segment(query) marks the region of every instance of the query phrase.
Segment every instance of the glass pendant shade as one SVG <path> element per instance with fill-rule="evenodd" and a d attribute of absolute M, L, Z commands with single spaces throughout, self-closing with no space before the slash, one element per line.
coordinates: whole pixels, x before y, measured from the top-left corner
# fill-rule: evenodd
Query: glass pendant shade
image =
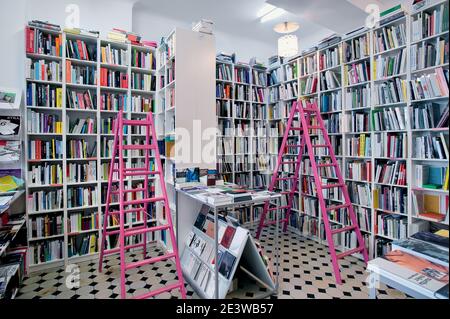
<path fill-rule="evenodd" d="M 285 58 L 294 56 L 298 54 L 299 47 L 298 43 L 298 39 L 296 35 L 289 34 L 283 36 L 279 38 L 278 43 L 278 55 L 281 57 L 285 57 Z"/>

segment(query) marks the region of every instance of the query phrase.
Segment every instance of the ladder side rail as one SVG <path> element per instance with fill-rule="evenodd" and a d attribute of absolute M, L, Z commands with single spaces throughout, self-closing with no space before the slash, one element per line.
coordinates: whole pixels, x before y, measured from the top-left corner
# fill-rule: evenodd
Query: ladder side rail
<path fill-rule="evenodd" d="M 121 296 L 122 300 L 126 298 L 126 288 L 125 284 L 126 280 L 126 269 L 125 246 L 125 230 L 124 226 L 125 221 L 124 204 L 124 173 L 123 148 L 123 140 L 124 136 L 123 129 L 123 122 L 121 116 L 118 124 L 119 130 L 118 134 L 119 136 L 119 146 L 118 144 L 119 152 L 119 205 L 120 219 L 119 226 L 120 234 L 119 232 L 120 264 L 120 278 Z"/>

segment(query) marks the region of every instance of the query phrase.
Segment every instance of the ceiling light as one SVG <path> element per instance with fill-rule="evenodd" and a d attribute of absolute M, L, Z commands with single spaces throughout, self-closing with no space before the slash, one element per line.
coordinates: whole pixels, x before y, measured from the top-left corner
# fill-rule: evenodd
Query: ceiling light
<path fill-rule="evenodd" d="M 274 31 L 278 33 L 285 34 L 292 33 L 298 30 L 299 28 L 299 24 L 295 22 L 284 22 L 279 24 L 278 24 L 274 27 Z"/>

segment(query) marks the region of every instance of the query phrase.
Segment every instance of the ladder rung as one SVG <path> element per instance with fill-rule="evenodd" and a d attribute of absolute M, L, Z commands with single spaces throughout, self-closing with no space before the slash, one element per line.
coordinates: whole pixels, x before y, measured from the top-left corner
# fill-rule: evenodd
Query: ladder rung
<path fill-rule="evenodd" d="M 156 149 L 155 145 L 124 145 L 123 148 L 123 150 L 152 150 Z"/>
<path fill-rule="evenodd" d="M 151 124 L 151 122 L 150 121 L 136 120 L 123 120 L 123 125 L 144 126 L 150 126 Z"/>
<path fill-rule="evenodd" d="M 355 225 L 351 225 L 353 226 L 347 226 L 342 228 L 336 229 L 331 230 L 332 235 L 333 235 L 349 231 L 351 231 L 357 228 Z"/>
<path fill-rule="evenodd" d="M 177 254 L 173 253 L 169 253 L 171 254 L 168 254 L 152 258 L 151 259 L 147 259 L 140 261 L 132 263 L 126 265 L 126 270 L 134 269 L 135 268 L 142 267 L 146 265 L 152 264 L 167 260 L 171 258 L 175 258 Z"/>
<path fill-rule="evenodd" d="M 331 167 L 335 167 L 338 165 L 333 163 L 328 163 L 326 164 L 318 164 L 317 167 L 320 168 Z"/>
<path fill-rule="evenodd" d="M 270 208 L 267 210 L 272 211 L 274 211 L 283 209 L 287 209 L 290 207 L 288 206 L 281 206 L 279 207 Z"/>
<path fill-rule="evenodd" d="M 329 146 L 325 144 L 315 144 L 311 146 L 314 148 L 328 148 Z"/>
<path fill-rule="evenodd" d="M 289 148 L 299 148 L 303 145 L 299 144 L 287 144 L 286 147 Z"/>
<path fill-rule="evenodd" d="M 278 222 L 275 220 L 271 221 L 266 222 L 264 226 L 269 226 L 274 225 Z M 280 224 L 283 223 L 287 222 L 287 219 L 283 219 L 278 221 Z"/>
<path fill-rule="evenodd" d="M 170 226 L 168 225 L 160 225 L 162 226 L 157 226 L 148 228 L 136 229 L 132 229 L 128 230 L 128 228 L 125 232 L 125 236 L 128 237 L 136 235 L 138 235 L 146 233 L 155 232 L 165 230 L 170 228 Z"/>
<path fill-rule="evenodd" d="M 363 251 L 364 249 L 363 247 L 359 247 L 354 249 L 353 249 L 336 255 L 337 259 L 341 259 L 347 256 Z"/>
<path fill-rule="evenodd" d="M 350 204 L 343 204 L 341 205 L 331 206 L 327 208 L 327 211 L 338 210 L 342 208 L 346 208 L 350 207 Z"/>
<path fill-rule="evenodd" d="M 146 190 L 143 188 L 137 188 L 139 189 L 135 189 L 125 190 L 122 192 L 127 193 L 141 192 Z M 112 195 L 116 195 L 120 194 L 120 191 L 112 191 L 111 193 Z"/>
<path fill-rule="evenodd" d="M 345 186 L 342 184 L 329 184 L 327 185 L 322 185 L 322 189 L 326 189 L 339 188 Z"/>
<path fill-rule="evenodd" d="M 323 127 L 314 125 L 312 126 L 308 126 L 308 129 L 323 129 L 321 128 Z"/>
<path fill-rule="evenodd" d="M 290 130 L 295 131 L 301 131 L 304 130 L 300 127 L 291 127 Z"/>
<path fill-rule="evenodd" d="M 178 284 L 174 284 L 164 287 L 158 289 L 136 297 L 133 298 L 135 299 L 139 299 L 141 300 L 150 298 L 163 293 L 166 292 L 168 292 L 177 289 L 181 289 L 182 284 L 180 283 L 176 283 Z"/>
<path fill-rule="evenodd" d="M 106 232 L 106 236 L 116 235 L 120 234 L 120 229 L 118 229 L 116 230 L 108 231 Z M 146 227 L 145 224 L 143 225 L 131 228 L 125 228 L 129 230 L 132 229 L 130 230 L 144 229 Z M 115 225 L 114 227 L 120 227 L 119 225 Z M 124 226 L 129 226 L 127 225 L 126 225 Z"/>
<path fill-rule="evenodd" d="M 125 247 L 125 251 L 126 251 L 137 248 L 145 246 L 145 243 L 138 243 L 140 244 L 136 244 L 130 245 Z M 109 255 L 118 253 L 119 251 L 120 253 L 120 248 L 113 248 L 115 249 L 105 250 L 104 253 L 105 255 Z M 108 233 L 105 235 L 107 236 L 110 234 Z"/>
<path fill-rule="evenodd" d="M 312 108 L 303 108 L 303 111 L 310 113 L 315 113 L 318 111 L 316 109 Z"/>
<path fill-rule="evenodd" d="M 139 172 L 125 173 L 124 176 L 126 177 L 141 176 L 150 175 L 154 176 L 155 175 L 160 175 L 160 172 L 158 171 L 141 171 L 143 172 Z"/>
<path fill-rule="evenodd" d="M 166 199 L 163 197 L 159 197 L 157 198 L 149 198 L 145 199 L 135 200 L 124 202 L 123 206 L 136 205 L 149 203 L 160 202 L 158 201 L 163 201 Z"/>
<path fill-rule="evenodd" d="M 123 211 L 124 214 L 133 213 L 141 212 L 145 212 L 145 208 L 141 207 L 142 208 L 138 208 L 128 209 Z M 109 212 L 109 214 L 114 215 L 120 215 L 120 211 L 113 211 Z"/>

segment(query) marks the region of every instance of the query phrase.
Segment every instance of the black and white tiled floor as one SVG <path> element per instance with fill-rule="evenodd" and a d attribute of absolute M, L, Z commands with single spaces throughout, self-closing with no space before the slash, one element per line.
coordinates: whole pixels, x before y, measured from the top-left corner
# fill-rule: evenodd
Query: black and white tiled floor
<path fill-rule="evenodd" d="M 289 299 L 364 299 L 368 298 L 368 291 L 365 281 L 367 277 L 364 263 L 353 257 L 347 257 L 340 262 L 343 285 L 336 285 L 327 247 L 304 238 L 294 233 L 289 232 L 281 236 L 280 243 L 280 263 L 279 290 L 278 295 L 270 298 Z M 119 277 L 120 273 L 118 256 L 111 256 L 107 260 L 103 274 L 98 272 L 98 263 L 94 261 L 80 263 L 80 287 L 71 290 L 66 287 L 66 276 L 65 269 L 59 269 L 33 274 L 25 279 L 17 299 L 115 299 L 120 297 Z M 176 282 L 177 278 L 175 268 L 171 262 L 162 262 L 126 272 L 127 280 L 128 297 L 138 296 L 144 293 Z M 250 298 L 261 295 L 266 289 L 258 287 L 254 282 L 241 282 L 237 291 L 229 295 L 230 298 Z M 263 231 L 261 243 L 267 255 L 271 257 L 275 254 L 274 237 L 276 230 L 272 227 Z M 383 286 L 378 291 L 378 299 L 389 299 L 408 298 L 404 294 L 396 290 Z M 155 297 L 164 299 L 173 298 L 180 298 L 178 289 Z M 138 253 L 127 254 L 127 262 L 140 260 L 142 256 Z M 190 286 L 186 284 L 188 298 L 199 298 Z M 151 257 L 162 254 L 161 250 L 155 248 L 149 249 Z"/>

